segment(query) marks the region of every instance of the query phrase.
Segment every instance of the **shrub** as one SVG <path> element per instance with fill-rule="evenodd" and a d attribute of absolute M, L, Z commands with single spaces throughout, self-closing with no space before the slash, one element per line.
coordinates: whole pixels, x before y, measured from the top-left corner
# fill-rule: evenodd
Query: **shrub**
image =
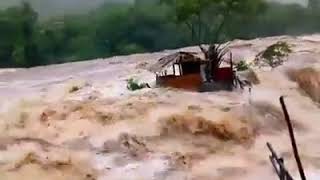
<path fill-rule="evenodd" d="M 127 89 L 131 91 L 134 91 L 149 87 L 150 86 L 146 83 L 144 83 L 138 84 L 140 83 L 136 81 L 138 80 L 134 80 L 133 78 L 130 78 L 127 82 Z"/>
<path fill-rule="evenodd" d="M 267 49 L 258 54 L 257 58 L 256 56 L 256 61 L 262 59 L 264 63 L 265 63 L 271 67 L 273 68 L 278 67 L 278 66 L 283 64 L 284 60 L 292 51 L 289 45 L 285 42 L 280 41 L 276 43 L 266 48 Z"/>
<path fill-rule="evenodd" d="M 236 70 L 239 71 L 245 71 L 249 69 L 249 64 L 245 63 L 247 62 L 243 60 L 239 62 L 236 66 Z"/>

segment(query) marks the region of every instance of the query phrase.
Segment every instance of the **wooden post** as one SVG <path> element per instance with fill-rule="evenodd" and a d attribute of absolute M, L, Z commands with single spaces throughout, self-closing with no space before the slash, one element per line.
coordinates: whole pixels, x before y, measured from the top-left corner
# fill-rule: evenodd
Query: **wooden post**
<path fill-rule="evenodd" d="M 182 68 L 181 64 L 179 64 L 179 71 L 181 77 L 183 75 Z"/>
<path fill-rule="evenodd" d="M 160 75 L 156 74 L 156 85 L 159 85 L 159 76 Z"/>
<path fill-rule="evenodd" d="M 230 63 L 232 70 L 233 68 L 233 56 L 231 51 L 230 53 Z"/>
<path fill-rule="evenodd" d="M 236 86 L 236 81 L 237 83 L 236 76 L 236 71 L 234 71 L 233 66 L 233 56 L 231 51 L 230 54 L 230 66 L 232 73 L 233 78 L 230 83 L 234 86 Z M 241 87 L 241 84 L 240 85 Z"/>
<path fill-rule="evenodd" d="M 175 64 L 173 64 L 173 74 L 175 77 Z"/>

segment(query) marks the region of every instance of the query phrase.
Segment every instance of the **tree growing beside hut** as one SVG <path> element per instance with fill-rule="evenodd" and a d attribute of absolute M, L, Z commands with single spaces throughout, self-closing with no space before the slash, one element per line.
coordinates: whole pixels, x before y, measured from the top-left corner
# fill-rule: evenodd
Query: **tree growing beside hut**
<path fill-rule="evenodd" d="M 208 63 L 206 66 L 206 73 L 208 78 L 220 65 L 224 56 L 227 52 L 227 46 L 217 45 L 227 39 L 224 32 L 229 28 L 232 28 L 232 23 L 235 23 L 240 20 L 244 22 L 249 19 L 251 15 L 255 15 L 263 10 L 264 4 L 262 0 L 161 0 L 161 2 L 170 6 L 172 11 L 171 15 L 177 24 L 186 26 L 190 31 L 191 37 L 190 39 L 192 44 L 197 44 L 201 50 Z M 202 46 L 203 43 L 209 44 L 209 48 L 207 49 Z"/>

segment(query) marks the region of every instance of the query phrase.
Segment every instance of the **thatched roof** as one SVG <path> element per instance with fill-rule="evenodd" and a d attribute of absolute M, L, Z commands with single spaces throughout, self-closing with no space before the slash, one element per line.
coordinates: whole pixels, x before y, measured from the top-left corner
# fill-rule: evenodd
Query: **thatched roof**
<path fill-rule="evenodd" d="M 187 52 L 176 52 L 178 53 L 171 54 L 160 59 L 159 59 L 157 63 L 153 65 L 149 68 L 150 71 L 156 73 L 160 72 L 176 63 L 193 62 L 204 62 L 203 58 L 197 53 Z"/>

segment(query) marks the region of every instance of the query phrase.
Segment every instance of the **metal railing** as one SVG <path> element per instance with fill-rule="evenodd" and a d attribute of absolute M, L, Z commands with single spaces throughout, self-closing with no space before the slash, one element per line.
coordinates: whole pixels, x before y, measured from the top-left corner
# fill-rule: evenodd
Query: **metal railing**
<path fill-rule="evenodd" d="M 279 180 L 294 180 L 292 176 L 289 173 L 286 168 L 284 164 L 284 162 L 283 158 L 280 157 L 280 159 L 274 150 L 271 144 L 269 143 L 267 143 L 267 146 L 271 153 L 271 156 L 270 154 L 269 158 L 272 164 L 275 171 L 279 178 Z"/>
<path fill-rule="evenodd" d="M 284 115 L 286 123 L 288 127 L 290 138 L 294 156 L 298 167 L 301 180 L 306 180 L 306 178 L 301 160 L 299 154 L 298 149 L 295 138 L 294 133 L 293 127 L 291 121 L 284 99 L 284 97 L 280 97 L 280 101 Z M 269 157 L 274 169 L 280 180 L 293 180 L 293 178 L 285 167 L 283 158 L 279 157 L 275 151 L 270 143 L 267 143 L 267 146 L 271 153 Z"/>

